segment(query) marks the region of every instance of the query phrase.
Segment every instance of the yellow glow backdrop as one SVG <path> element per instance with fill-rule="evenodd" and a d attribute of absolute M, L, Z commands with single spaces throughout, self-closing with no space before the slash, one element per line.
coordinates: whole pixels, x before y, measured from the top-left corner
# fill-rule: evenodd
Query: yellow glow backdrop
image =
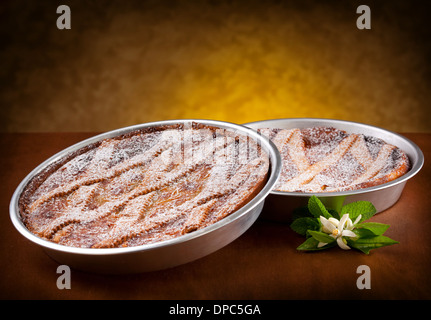
<path fill-rule="evenodd" d="M 356 8 L 363 3 L 351 1 L 71 1 L 72 30 L 59 30 L 55 27 L 57 2 L 34 3 L 27 5 L 10 1 L 0 7 L 2 18 L 2 37 L 7 42 L 0 54 L 2 88 L 0 97 L 2 130 L 10 132 L 31 131 L 105 131 L 138 123 L 168 119 L 187 118 L 215 119 L 241 123 L 271 118 L 312 117 L 346 119 L 375 125 L 399 132 L 415 131 L 431 132 L 429 116 L 430 86 L 428 58 L 429 46 L 424 40 L 426 22 L 421 8 L 406 1 L 369 2 L 372 15 L 372 30 L 356 29 Z"/>

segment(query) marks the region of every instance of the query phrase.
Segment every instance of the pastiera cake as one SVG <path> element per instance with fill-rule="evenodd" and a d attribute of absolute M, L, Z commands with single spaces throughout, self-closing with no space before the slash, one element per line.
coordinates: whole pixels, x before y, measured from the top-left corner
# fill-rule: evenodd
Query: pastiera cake
<path fill-rule="evenodd" d="M 282 173 L 273 190 L 291 192 L 328 192 L 354 190 L 375 186 L 391 181 L 405 174 L 411 167 L 408 156 L 397 147 L 389 144 L 378 138 L 361 134 L 349 134 L 345 131 L 330 127 L 312 127 L 308 128 L 281 129 L 277 128 L 263 128 L 258 130 L 275 144 L 281 155 L 282 161 Z"/>
<path fill-rule="evenodd" d="M 62 245 L 84 248 L 105 248 L 135 246 L 170 239 L 208 226 L 226 217 L 248 203 L 265 185 L 270 166 L 268 156 L 253 139 L 231 129 L 224 129 L 192 123 L 146 128 L 97 142 L 65 156 L 34 177 L 25 188 L 19 201 L 20 213 L 25 226 L 37 236 Z"/>

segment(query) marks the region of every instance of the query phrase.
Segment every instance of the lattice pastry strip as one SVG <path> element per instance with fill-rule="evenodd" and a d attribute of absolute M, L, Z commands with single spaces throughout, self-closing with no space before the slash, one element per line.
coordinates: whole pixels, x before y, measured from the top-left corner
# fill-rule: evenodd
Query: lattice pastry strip
<path fill-rule="evenodd" d="M 402 150 L 379 139 L 359 134 L 348 134 L 344 131 L 328 127 L 316 127 L 301 129 L 274 129 L 264 128 L 259 130 L 262 134 L 266 134 L 274 143 L 280 152 L 283 160 L 282 176 L 274 190 L 292 192 L 328 192 L 360 189 L 393 180 L 405 174 L 410 169 L 410 163 L 408 157 Z"/>
<path fill-rule="evenodd" d="M 269 157 L 255 141 L 240 133 L 209 126 L 193 125 L 187 128 L 175 126 L 139 131 L 110 139 L 106 139 L 60 161 L 39 175 L 28 185 L 20 202 L 21 215 L 28 229 L 34 233 L 50 241 L 69 246 L 101 248 L 121 246 L 133 246 L 167 239 L 202 228 L 227 216 L 246 203 L 261 190 L 266 181 L 269 169 Z"/>

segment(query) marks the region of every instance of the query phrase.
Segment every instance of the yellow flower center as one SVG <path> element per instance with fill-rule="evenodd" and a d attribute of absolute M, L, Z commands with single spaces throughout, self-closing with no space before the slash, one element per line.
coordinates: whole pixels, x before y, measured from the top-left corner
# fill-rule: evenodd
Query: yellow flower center
<path fill-rule="evenodd" d="M 332 232 L 333 237 L 334 236 L 337 236 L 339 232 L 339 230 L 338 229 L 334 229 Z"/>

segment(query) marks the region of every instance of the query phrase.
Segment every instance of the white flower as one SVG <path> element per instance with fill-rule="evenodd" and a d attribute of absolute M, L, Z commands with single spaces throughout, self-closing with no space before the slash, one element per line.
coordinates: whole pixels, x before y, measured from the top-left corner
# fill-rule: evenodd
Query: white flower
<path fill-rule="evenodd" d="M 320 220 L 322 224 L 322 231 L 328 234 L 336 240 L 339 247 L 346 250 L 351 248 L 347 245 L 345 239 L 342 237 L 350 237 L 352 238 L 358 236 L 352 231 L 361 218 L 360 214 L 353 224 L 350 218 L 349 219 L 349 214 L 344 214 L 340 220 L 333 218 L 326 219 L 326 218 L 320 215 Z M 328 243 L 319 242 L 318 247 L 324 246 Z"/>

